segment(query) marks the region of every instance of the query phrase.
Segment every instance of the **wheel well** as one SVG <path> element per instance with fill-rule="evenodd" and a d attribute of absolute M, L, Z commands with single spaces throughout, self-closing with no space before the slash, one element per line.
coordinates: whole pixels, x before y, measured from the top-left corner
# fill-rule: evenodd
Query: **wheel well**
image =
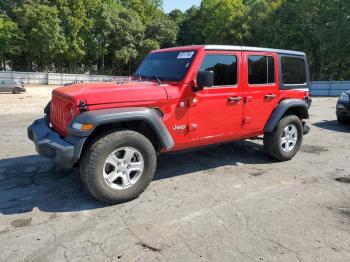
<path fill-rule="evenodd" d="M 307 110 L 304 110 L 306 109 L 300 106 L 298 107 L 292 107 L 287 110 L 284 114 L 283 117 L 291 115 L 295 115 L 299 117 L 301 120 L 306 119 L 310 118 L 309 117 Z"/>
<path fill-rule="evenodd" d="M 158 152 L 162 149 L 162 144 L 159 138 L 154 130 L 150 124 L 144 121 L 131 121 L 129 122 L 111 123 L 98 126 L 93 132 L 87 139 L 84 145 L 83 150 L 99 135 L 104 132 L 115 129 L 126 129 L 135 131 L 143 135 L 148 138 L 153 145 L 157 153 Z"/>

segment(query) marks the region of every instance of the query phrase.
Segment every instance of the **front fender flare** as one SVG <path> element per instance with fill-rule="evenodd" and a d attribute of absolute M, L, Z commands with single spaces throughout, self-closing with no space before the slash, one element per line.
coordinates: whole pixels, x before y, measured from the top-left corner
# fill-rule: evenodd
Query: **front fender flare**
<path fill-rule="evenodd" d="M 95 129 L 100 126 L 105 124 L 109 124 L 132 121 L 144 121 L 148 123 L 152 128 L 158 137 L 163 146 L 168 150 L 174 147 L 174 141 L 167 128 L 161 118 L 159 114 L 155 110 L 150 108 L 131 107 L 129 108 L 118 108 L 97 110 L 83 113 L 75 117 L 70 124 L 68 128 L 68 133 L 75 136 L 82 137 L 87 137 L 92 134 Z M 94 128 L 88 131 L 82 131 L 72 128 L 72 123 L 81 123 L 79 124 L 89 123 L 93 124 Z"/>
<path fill-rule="evenodd" d="M 265 126 L 264 131 L 266 133 L 273 132 L 278 123 L 282 118 L 285 113 L 290 109 L 294 109 L 299 110 L 299 111 L 301 115 L 302 119 L 309 119 L 308 106 L 303 100 L 297 99 L 285 99 L 287 100 L 283 100 L 273 112 L 269 119 L 269 120 Z"/>

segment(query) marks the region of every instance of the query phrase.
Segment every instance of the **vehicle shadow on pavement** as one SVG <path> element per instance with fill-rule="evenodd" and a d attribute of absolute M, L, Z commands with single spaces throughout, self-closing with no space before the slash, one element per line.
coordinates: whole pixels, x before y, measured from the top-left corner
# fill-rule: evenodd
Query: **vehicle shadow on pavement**
<path fill-rule="evenodd" d="M 95 200 L 86 192 L 81 183 L 78 170 L 71 168 L 65 168 L 53 163 L 51 160 L 37 156 L 27 156 L 0 160 L 0 214 L 6 215 L 29 212 L 36 208 L 42 211 L 49 212 L 64 212 L 88 210 L 103 207 L 103 205 Z"/>
<path fill-rule="evenodd" d="M 38 156 L 31 155 L 22 157 L 4 159 L 0 160 L 0 214 L 9 215 L 29 212 L 36 208 L 45 212 L 67 212 L 88 210 L 101 208 L 106 206 L 90 196 L 84 188 L 80 180 L 79 170 L 71 168 L 65 168 L 53 163 L 52 161 Z M 237 165 L 241 163 L 258 164 L 268 163 L 273 161 L 264 154 L 262 146 L 256 143 L 248 141 L 239 141 L 234 143 L 185 152 L 162 155 L 159 159 L 158 169 L 154 180 L 160 180 L 215 168 L 220 166 Z"/>
<path fill-rule="evenodd" d="M 319 128 L 328 130 L 332 131 L 348 133 L 350 132 L 350 126 L 342 125 L 336 120 L 322 120 L 324 121 L 314 123 L 313 125 Z"/>
<path fill-rule="evenodd" d="M 223 166 L 237 166 L 241 164 L 263 164 L 275 162 L 266 155 L 262 145 L 248 140 L 241 141 L 237 141 L 229 144 L 218 145 L 200 149 L 169 154 L 160 155 L 158 162 L 158 170 L 155 176 L 154 180 L 166 179 L 172 177 L 184 175 L 200 171 L 208 170 Z"/>

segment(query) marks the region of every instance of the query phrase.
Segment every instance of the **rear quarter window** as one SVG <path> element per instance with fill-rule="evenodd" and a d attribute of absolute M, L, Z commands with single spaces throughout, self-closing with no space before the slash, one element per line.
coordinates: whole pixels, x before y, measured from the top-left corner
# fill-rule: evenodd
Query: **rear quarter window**
<path fill-rule="evenodd" d="M 282 81 L 283 85 L 303 85 L 307 83 L 307 71 L 306 64 L 304 58 L 282 56 L 280 62 L 281 60 L 281 63 Z"/>

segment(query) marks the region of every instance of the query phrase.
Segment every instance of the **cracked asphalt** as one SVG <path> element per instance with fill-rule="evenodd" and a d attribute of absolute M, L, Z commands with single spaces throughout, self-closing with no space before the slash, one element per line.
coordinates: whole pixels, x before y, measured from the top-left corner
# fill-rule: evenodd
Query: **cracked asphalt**
<path fill-rule="evenodd" d="M 225 145 L 194 151 L 160 156 L 156 177 L 144 194 L 134 201 L 116 206 L 106 206 L 96 201 L 82 188 L 77 170 L 60 167 L 49 160 L 36 155 L 33 145 L 26 137 L 26 127 L 42 114 L 42 109 L 49 100 L 51 89 L 32 87 L 25 95 L 0 94 L 0 261 L 350 261 L 350 127 L 339 126 L 335 119 L 335 98 L 315 98 L 311 110 L 311 133 L 305 137 L 301 151 L 292 161 L 281 163 L 271 160 L 264 154 L 261 141 L 257 140 L 240 141 Z"/>

